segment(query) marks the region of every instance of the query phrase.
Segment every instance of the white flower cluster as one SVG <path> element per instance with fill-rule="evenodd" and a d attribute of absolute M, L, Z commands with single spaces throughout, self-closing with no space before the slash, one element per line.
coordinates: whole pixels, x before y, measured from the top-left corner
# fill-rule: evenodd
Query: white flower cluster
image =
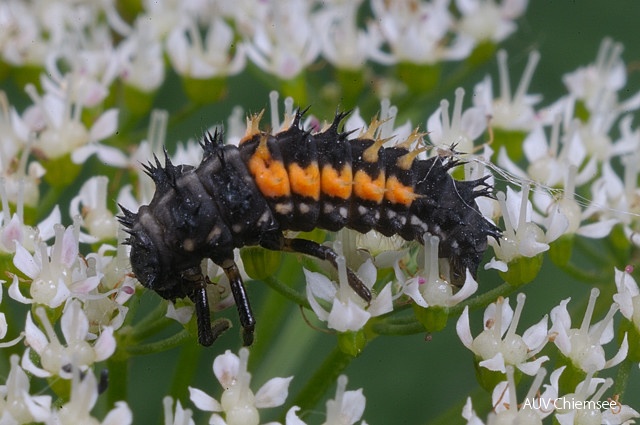
<path fill-rule="evenodd" d="M 218 78 L 236 74 L 244 69 L 248 59 L 265 71 L 284 79 L 295 77 L 321 56 L 338 68 L 359 69 L 369 60 L 385 64 L 403 62 L 432 64 L 444 60 L 458 60 L 467 57 L 475 46 L 484 42 L 500 42 L 516 29 L 515 21 L 526 10 L 527 0 L 504 0 L 500 2 L 476 0 L 456 0 L 454 8 L 450 0 L 387 2 L 376 0 L 371 2 L 371 15 L 361 28 L 358 17 L 363 8 L 362 0 L 329 2 L 298 0 L 270 2 L 237 1 L 233 2 L 173 1 L 143 1 L 143 9 L 132 24 L 127 22 L 118 15 L 114 0 L 76 3 L 49 1 L 43 3 L 9 0 L 0 4 L 0 22 L 7 30 L 0 37 L 0 58 L 15 67 L 29 67 L 46 65 L 52 76 L 61 77 L 58 64 L 62 60 L 69 62 L 74 74 L 82 77 L 79 84 L 69 88 L 77 93 L 83 104 L 97 104 L 108 92 L 108 87 L 116 78 L 144 93 L 156 90 L 165 79 L 164 54 L 168 56 L 175 71 L 182 76 L 197 79 Z M 80 47 L 82 55 L 75 54 Z"/>

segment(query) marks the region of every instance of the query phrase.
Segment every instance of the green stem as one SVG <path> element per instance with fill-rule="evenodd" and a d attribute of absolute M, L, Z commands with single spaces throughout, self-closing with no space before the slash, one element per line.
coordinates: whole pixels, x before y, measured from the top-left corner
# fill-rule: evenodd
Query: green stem
<path fill-rule="evenodd" d="M 297 304 L 305 308 L 310 309 L 310 306 L 306 297 L 306 296 L 289 286 L 285 284 L 281 281 L 275 277 L 269 277 L 263 281 L 271 288 L 285 297 L 291 300 Z"/>
<path fill-rule="evenodd" d="M 134 345 L 127 347 L 127 352 L 131 355 L 144 355 L 166 351 L 176 347 L 182 344 L 191 338 L 191 336 L 187 330 L 184 329 L 179 332 L 165 339 L 149 343 Z"/>
<path fill-rule="evenodd" d="M 350 364 L 354 357 L 344 353 L 336 346 L 316 371 L 314 375 L 308 380 L 306 384 L 293 400 L 292 405 L 300 406 L 303 411 L 312 409 L 321 399 L 328 389 L 336 383 L 338 377 L 346 368 Z M 280 421 L 284 424 L 284 416 Z"/>
<path fill-rule="evenodd" d="M 161 330 L 167 327 L 173 321 L 166 318 L 166 304 L 163 302 L 159 302 L 156 307 L 139 322 L 133 326 L 133 330 L 131 336 L 135 341 L 140 341 L 158 333 Z"/>

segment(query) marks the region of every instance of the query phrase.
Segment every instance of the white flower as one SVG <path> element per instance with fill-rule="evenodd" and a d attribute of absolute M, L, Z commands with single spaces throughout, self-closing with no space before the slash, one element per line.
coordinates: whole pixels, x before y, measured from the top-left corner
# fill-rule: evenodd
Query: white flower
<path fill-rule="evenodd" d="M 159 88 L 164 81 L 165 75 L 165 68 L 162 45 L 154 33 L 151 21 L 140 17 L 136 22 L 134 31 L 117 47 L 117 56 L 120 63 L 120 79 L 129 85 L 145 93 L 152 92 Z"/>
<path fill-rule="evenodd" d="M 636 94 L 622 103 L 618 101 L 618 93 L 626 84 L 627 79 L 626 70 L 626 65 L 620 57 L 623 49 L 622 44 L 613 42 L 610 38 L 605 38 L 601 44 L 595 62 L 585 67 L 580 68 L 573 72 L 566 75 L 562 78 L 572 97 L 580 99 L 591 112 L 607 110 L 616 112 L 637 109 L 640 104 L 640 93 Z"/>
<path fill-rule="evenodd" d="M 5 179 L 0 177 L 0 196 L 2 203 L 2 213 L 0 216 L 0 252 L 5 253 L 15 253 L 17 243 L 32 251 L 35 247 L 36 234 L 42 240 L 46 240 L 53 235 L 51 231 L 54 224 L 60 222 L 60 211 L 56 205 L 49 217 L 39 224 L 37 229 L 24 224 L 23 184 L 18 186 L 18 198 L 16 204 L 16 211 L 12 216 L 9 204 L 9 196 L 7 192 L 6 183 Z"/>
<path fill-rule="evenodd" d="M 323 425 L 353 425 L 363 416 L 366 400 L 361 389 L 354 391 L 346 391 L 347 379 L 346 375 L 339 375 L 337 382 L 337 386 L 335 398 L 327 401 L 326 405 L 327 409 L 326 419 Z M 295 405 L 287 411 L 286 420 L 286 425 L 306 425 L 306 423 L 297 417 L 297 412 L 301 409 Z M 362 421 L 360 425 L 366 425 L 366 421 Z"/>
<path fill-rule="evenodd" d="M 461 87 L 455 90 L 455 101 L 453 109 L 453 113 L 450 120 L 449 111 L 449 102 L 446 100 L 442 100 L 439 107 L 430 117 L 427 122 L 427 128 L 430 139 L 436 147 L 445 148 L 452 148 L 456 151 L 466 154 L 473 153 L 474 140 L 482 134 L 486 128 L 487 124 L 487 112 L 480 107 L 474 107 L 467 109 L 463 114 L 462 109 L 462 104 L 464 96 L 464 91 Z"/>
<path fill-rule="evenodd" d="M 33 375 L 40 377 L 48 377 L 56 375 L 66 379 L 72 378 L 69 368 L 85 370 L 96 362 L 102 361 L 110 357 L 115 351 L 116 344 L 112 327 L 104 327 L 99 337 L 89 334 L 89 322 L 78 300 L 72 300 L 66 307 L 61 319 L 61 328 L 66 345 L 61 344 L 43 307 L 37 307 L 35 312 L 45 329 L 44 333 L 36 326 L 31 317 L 31 312 L 28 312 L 25 329 L 25 339 L 28 346 L 22 358 L 22 366 Z M 30 355 L 31 349 L 39 356 L 41 367 L 36 366 L 32 361 Z M 92 346 L 88 341 L 89 339 L 96 339 Z"/>
<path fill-rule="evenodd" d="M 247 55 L 256 65 L 266 72 L 273 74 L 285 80 L 292 79 L 298 75 L 310 64 L 315 60 L 320 52 L 320 43 L 312 25 L 299 25 L 310 21 L 310 3 L 305 0 L 288 0 L 271 3 L 267 14 L 268 18 L 263 21 L 254 21 L 254 25 L 252 39 L 246 42 Z"/>
<path fill-rule="evenodd" d="M 382 41 L 376 32 L 368 32 L 357 28 L 357 16 L 358 10 L 363 0 L 357 0 L 352 2 L 328 3 L 314 15 L 314 24 L 320 37 L 323 57 L 338 69 L 356 70 L 361 69 L 365 64 L 369 56 L 369 52 L 378 50 Z"/>
<path fill-rule="evenodd" d="M 432 2 L 406 1 L 387 2 L 382 0 L 373 0 L 371 5 L 376 25 L 370 24 L 370 31 L 379 31 L 384 40 L 390 46 L 391 53 L 371 51 L 371 59 L 386 65 L 402 62 L 407 62 L 419 64 L 433 64 L 443 60 L 453 60 L 465 58 L 472 51 L 473 43 L 469 38 L 459 37 L 452 37 L 453 41 L 448 41 L 453 22 L 449 7 L 450 0 L 437 0 Z"/>
<path fill-rule="evenodd" d="M 122 158 L 114 154 L 114 148 L 98 145 L 99 141 L 109 137 L 117 131 L 118 113 L 117 109 L 110 109 L 101 114 L 94 122 L 90 129 L 87 129 L 80 119 L 82 110 L 85 105 L 68 97 L 59 97 L 51 93 L 46 93 L 41 98 L 33 85 L 29 85 L 25 88 L 35 105 L 30 107 L 45 127 L 40 132 L 34 145 L 34 150 L 39 151 L 49 159 L 58 158 L 70 153 L 75 163 L 81 163 L 88 157 L 81 148 L 90 147 L 94 150 L 90 153 L 98 152 L 101 160 L 117 166 Z M 102 147 L 101 151 L 96 146 Z"/>
<path fill-rule="evenodd" d="M 94 241 L 106 239 L 115 239 L 119 225 L 114 215 L 106 206 L 107 200 L 108 178 L 104 176 L 94 176 L 85 182 L 77 195 L 71 200 L 69 213 L 71 217 L 82 215 L 84 225 L 95 239 Z"/>
<path fill-rule="evenodd" d="M 509 305 L 508 299 L 499 298 L 497 302 L 489 305 L 484 314 L 484 330 L 476 338 L 472 338 L 469 322 L 468 305 L 464 310 L 456 325 L 456 331 L 463 344 L 479 358 L 479 365 L 493 371 L 505 373 L 507 365 L 513 365 L 529 376 L 535 375 L 548 357 L 543 356 L 534 360 L 528 361 L 543 349 L 547 341 L 547 316 L 524 332 L 522 336 L 516 334 L 516 329 L 524 305 L 525 295 L 520 293 L 517 298 L 517 304 L 515 314 Z"/>
<path fill-rule="evenodd" d="M 86 256 L 87 270 L 87 275 L 94 276 L 102 276 L 99 287 L 90 292 L 89 296 L 84 297 L 83 307 L 90 324 L 90 332 L 97 333 L 105 326 L 110 326 L 115 330 L 121 328 L 129 308 L 124 305 L 135 292 L 135 287 L 138 282 L 130 273 L 131 268 L 126 246 L 122 244 L 125 232 L 121 232 L 117 248 L 106 244 L 101 245 L 97 252 L 90 253 Z M 107 252 L 117 251 L 115 256 L 107 255 Z"/>
<path fill-rule="evenodd" d="M 227 350 L 223 355 L 216 356 L 213 363 L 213 371 L 224 390 L 219 402 L 201 390 L 189 386 L 191 400 L 198 409 L 213 413 L 208 423 L 215 425 L 258 425 L 260 422 L 258 409 L 280 406 L 284 403 L 288 394 L 288 387 L 292 377 L 286 378 L 273 378 L 268 381 L 254 394 L 250 388 L 251 375 L 247 370 L 247 365 L 249 350 L 245 348 L 240 348 L 239 357 Z"/>
<path fill-rule="evenodd" d="M 43 422 L 50 416 L 51 402 L 51 396 L 47 395 L 39 395 L 31 396 L 29 393 L 29 379 L 26 373 L 19 365 L 19 356 L 13 354 L 10 358 L 11 367 L 4 385 L 0 385 L 0 423 L 5 424 L 23 424 L 33 422 Z"/>
<path fill-rule="evenodd" d="M 517 29 L 514 20 L 521 16 L 525 11 L 527 6 L 528 0 L 502 0 L 499 5 L 495 0 L 456 0 L 455 2 L 458 9 L 462 15 L 457 25 L 461 33 L 472 38 L 477 42 L 490 41 L 498 43 L 505 39 Z"/>
<path fill-rule="evenodd" d="M 167 52 L 174 68 L 178 74 L 198 79 L 206 79 L 237 74 L 244 69 L 246 61 L 243 44 L 237 45 L 233 29 L 220 17 L 213 17 L 206 28 L 206 34 L 204 40 L 200 34 L 200 29 L 194 20 L 184 16 L 184 25 L 178 25 L 169 35 L 167 42 Z"/>
<path fill-rule="evenodd" d="M 72 375 L 71 393 L 69 401 L 57 409 L 53 411 L 51 416 L 46 422 L 47 425 L 70 425 L 85 424 L 108 425 L 130 425 L 133 421 L 133 414 L 125 401 L 117 401 L 114 408 L 108 412 L 104 420 L 100 422 L 91 415 L 91 411 L 95 405 L 98 397 L 98 385 L 95 377 L 91 369 L 81 375 L 78 369 L 74 367 Z"/>
<path fill-rule="evenodd" d="M 417 275 L 404 282 L 404 276 L 397 261 L 394 267 L 396 277 L 402 284 L 403 288 L 403 292 L 413 299 L 418 305 L 424 308 L 435 306 L 451 307 L 468 298 L 477 290 L 478 286 L 477 282 L 473 278 L 469 270 L 466 270 L 466 278 L 462 287 L 454 294 L 454 288 L 447 280 L 441 279 L 438 256 L 438 252 L 439 238 L 426 233 L 424 239 L 425 239 L 424 250 L 424 272 Z"/>
<path fill-rule="evenodd" d="M 370 317 L 377 316 L 390 312 L 393 308 L 391 286 L 390 282 L 374 297 L 369 305 L 349 286 L 346 267 L 346 261 L 343 255 L 337 258 L 339 280 L 337 284 L 322 274 L 303 269 L 307 284 L 307 298 L 313 310 L 321 321 L 326 321 L 329 327 L 340 332 L 358 331 L 366 324 Z M 367 260 L 358 270 L 357 274 L 367 288 L 371 289 L 376 281 L 377 271 L 371 260 Z M 330 310 L 326 310 L 320 303 L 320 300 L 331 305 Z"/>
<path fill-rule="evenodd" d="M 501 50 L 497 53 L 498 61 L 500 96 L 494 97 L 491 79 L 487 76 L 482 83 L 478 84 L 475 89 L 474 104 L 483 107 L 491 117 L 491 125 L 500 128 L 511 130 L 530 130 L 536 121 L 536 115 L 533 107 L 542 98 L 538 95 L 526 94 L 535 68 L 540 58 L 539 52 L 533 51 L 529 56 L 529 60 L 515 94 L 512 97 L 507 62 L 507 55 L 505 51 Z"/>
<path fill-rule="evenodd" d="M 571 318 L 566 307 L 571 298 L 565 299 L 557 306 L 552 309 L 550 315 L 552 325 L 549 331 L 549 339 L 554 342 L 562 354 L 570 360 L 574 366 L 586 372 L 593 371 L 598 371 L 615 366 L 626 358 L 628 350 L 628 343 L 626 333 L 618 351 L 611 359 L 606 360 L 603 345 L 611 341 L 614 337 L 613 322 L 613 316 L 619 308 L 617 302 L 612 305 L 604 319 L 597 323 L 591 325 L 591 320 L 599 290 L 595 287 L 591 292 L 588 306 L 581 324 L 579 328 L 571 328 Z"/>
<path fill-rule="evenodd" d="M 602 424 L 613 425 L 628 424 L 635 423 L 631 419 L 640 417 L 639 413 L 630 407 L 622 404 L 614 399 L 608 400 L 611 404 L 609 409 L 604 412 L 601 411 L 598 405 L 601 401 L 605 393 L 613 384 L 612 378 L 596 378 L 593 376 L 595 371 L 590 371 L 584 380 L 577 385 L 574 393 L 565 394 L 556 401 L 556 411 L 555 418 L 560 425 L 591 424 Z M 561 374 L 564 369 L 564 367 L 558 370 Z"/>
<path fill-rule="evenodd" d="M 507 186 L 507 197 L 502 191 L 496 195 L 501 206 L 505 230 L 498 244 L 490 238 L 489 243 L 494 247 L 495 257 L 485 265 L 485 269 L 494 268 L 504 272 L 508 270 L 508 263 L 520 257 L 532 258 L 549 249 L 549 239 L 542 229 L 532 222 L 533 209 L 531 203 L 528 199 L 529 183 L 523 184 L 523 190 L 519 193 Z"/>
<path fill-rule="evenodd" d="M 628 266 L 623 272 L 615 268 L 615 282 L 617 289 L 617 293 L 613 295 L 613 299 L 619 306 L 621 314 L 628 320 L 632 322 L 637 329 L 640 329 L 640 291 L 636 282 L 630 273 L 632 272 L 633 268 Z"/>
<path fill-rule="evenodd" d="M 514 377 L 514 370 L 512 366 L 507 366 L 506 371 L 507 380 L 500 383 L 495 387 L 492 393 L 492 404 L 494 407 L 494 412 L 490 413 L 487 423 L 496 425 L 506 423 L 537 424 L 541 424 L 543 419 L 552 413 L 557 394 L 557 389 L 552 385 L 545 385 L 546 389 L 541 395 L 539 392 L 542 382 L 546 374 L 546 369 L 540 369 L 538 370 L 526 396 L 523 402 L 518 402 L 516 391 L 516 385 Z"/>
<path fill-rule="evenodd" d="M 175 414 L 172 410 L 173 400 L 171 396 L 167 396 L 163 398 L 164 422 L 165 425 L 196 425 L 192 417 L 192 411 L 189 409 L 184 409 L 178 399 L 176 403 Z"/>
<path fill-rule="evenodd" d="M 16 252 L 13 258 L 14 265 L 31 280 L 30 287 L 31 300 L 20 293 L 18 276 L 14 275 L 12 284 L 9 289 L 10 296 L 17 301 L 27 304 L 34 303 L 43 304 L 55 309 L 72 296 L 83 297 L 97 287 L 100 282 L 101 274 L 88 274 L 86 264 L 79 259 L 79 236 L 76 225 L 69 226 L 66 230 L 58 224 L 53 226 L 55 233 L 55 242 L 49 251 L 43 242 L 39 243 L 33 255 L 18 243 L 16 245 Z"/>

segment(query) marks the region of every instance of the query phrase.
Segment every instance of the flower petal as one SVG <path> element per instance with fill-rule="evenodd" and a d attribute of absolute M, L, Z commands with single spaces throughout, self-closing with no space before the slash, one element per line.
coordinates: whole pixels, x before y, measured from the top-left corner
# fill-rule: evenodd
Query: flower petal
<path fill-rule="evenodd" d="M 102 140 L 112 135 L 116 132 L 118 124 L 118 112 L 119 112 L 117 108 L 113 108 L 104 112 L 95 122 L 91 128 L 89 135 L 89 141 L 97 141 Z"/>
<path fill-rule="evenodd" d="M 110 326 L 106 326 L 102 331 L 100 335 L 94 345 L 94 349 L 96 354 L 96 362 L 102 361 L 108 358 L 115 352 L 116 346 L 116 341 L 113 335 L 113 328 Z"/>
<path fill-rule="evenodd" d="M 370 314 L 357 304 L 350 299 L 348 299 L 345 304 L 337 298 L 334 300 L 332 308 L 328 318 L 328 326 L 340 332 L 353 331 L 358 331 L 364 326 L 371 316 Z"/>
<path fill-rule="evenodd" d="M 288 395 L 288 387 L 293 377 L 283 378 L 277 377 L 269 380 L 259 389 L 255 396 L 255 406 L 258 408 L 264 408 L 275 407 L 283 405 Z"/>
<path fill-rule="evenodd" d="M 240 358 L 229 350 L 228 350 L 223 354 L 218 356 L 214 359 L 213 366 L 213 370 L 214 374 L 224 389 L 230 388 L 233 384 L 239 372 L 240 362 Z"/>
<path fill-rule="evenodd" d="M 461 341 L 465 347 L 471 350 L 472 348 L 473 338 L 471 334 L 469 318 L 469 309 L 466 305 L 463 311 L 456 324 L 456 331 Z"/>
<path fill-rule="evenodd" d="M 190 399 L 199 410 L 210 412 L 222 412 L 222 407 L 218 401 L 207 394 L 203 391 L 199 389 L 189 386 Z"/>
<path fill-rule="evenodd" d="M 301 410 L 299 406 L 292 406 L 287 412 L 285 420 L 286 425 L 308 425 L 303 421 L 297 416 L 297 412 Z"/>

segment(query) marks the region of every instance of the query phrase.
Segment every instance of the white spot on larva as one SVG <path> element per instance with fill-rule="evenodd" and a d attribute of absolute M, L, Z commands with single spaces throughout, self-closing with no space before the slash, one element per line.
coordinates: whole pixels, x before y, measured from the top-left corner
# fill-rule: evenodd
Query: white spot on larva
<path fill-rule="evenodd" d="M 270 216 L 269 211 L 265 211 L 259 219 L 258 222 L 258 224 L 262 224 L 268 221 L 269 221 Z"/>
<path fill-rule="evenodd" d="M 291 213 L 293 209 L 293 206 L 291 202 L 287 202 L 289 203 L 280 203 L 276 204 L 275 209 L 278 214 L 285 215 Z"/>
<path fill-rule="evenodd" d="M 310 208 L 308 204 L 304 203 L 300 203 L 298 206 L 299 213 L 306 214 L 310 211 Z"/>
<path fill-rule="evenodd" d="M 240 233 L 243 228 L 244 227 L 240 224 L 236 224 L 232 225 L 232 231 L 235 233 Z"/>
<path fill-rule="evenodd" d="M 420 225 L 424 224 L 418 217 L 414 216 L 412 216 L 410 222 L 413 225 Z"/>
<path fill-rule="evenodd" d="M 346 218 L 347 218 L 348 212 L 347 208 L 345 207 L 340 207 L 339 209 L 339 213 L 341 217 Z"/>
<path fill-rule="evenodd" d="M 397 215 L 397 213 L 395 211 L 391 210 L 386 210 L 388 220 L 389 219 L 394 219 Z"/>
<path fill-rule="evenodd" d="M 190 252 L 194 251 L 195 247 L 195 243 L 193 239 L 189 238 L 188 238 L 183 241 L 183 249 L 188 252 Z"/>
<path fill-rule="evenodd" d="M 222 233 L 222 229 L 218 226 L 215 226 L 207 236 L 207 242 L 209 242 L 217 238 Z"/>
<path fill-rule="evenodd" d="M 329 214 L 333 212 L 334 208 L 333 204 L 329 203 L 328 203 L 324 205 L 323 212 L 325 214 Z"/>
<path fill-rule="evenodd" d="M 377 221 L 380 219 L 380 215 L 379 211 L 376 211 L 374 215 L 374 220 Z"/>
<path fill-rule="evenodd" d="M 361 216 L 366 215 L 369 210 L 369 209 L 362 205 L 358 207 L 358 212 Z"/>

